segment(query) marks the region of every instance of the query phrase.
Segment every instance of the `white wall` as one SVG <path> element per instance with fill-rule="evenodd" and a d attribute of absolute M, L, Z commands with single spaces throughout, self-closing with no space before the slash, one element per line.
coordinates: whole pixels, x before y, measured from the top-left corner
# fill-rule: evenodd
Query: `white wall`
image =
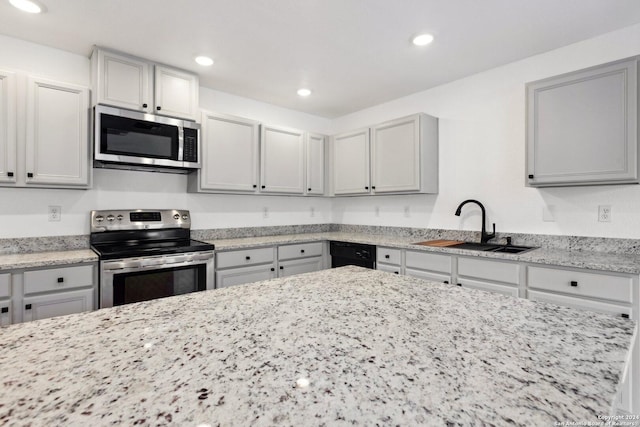
<path fill-rule="evenodd" d="M 89 234 L 89 211 L 94 209 L 177 208 L 191 210 L 194 229 L 299 224 L 328 223 L 331 219 L 331 200 L 320 198 L 194 194 L 186 194 L 187 176 L 170 174 L 96 169 L 94 173 L 93 188 L 89 190 L 36 189 L 0 188 L 0 238 Z M 40 75 L 63 81 L 90 86 L 90 63 L 89 58 L 4 36 L 0 36 L 0 68 L 7 68 Z M 274 124 L 324 133 L 330 130 L 329 120 L 224 93 L 202 88 L 199 95 L 203 109 L 238 115 Z M 47 222 L 47 207 L 51 205 L 62 206 L 61 222 Z M 268 212 L 265 218 L 264 207 Z"/>
<path fill-rule="evenodd" d="M 563 73 L 631 56 L 640 54 L 640 24 L 510 64 L 337 119 L 333 123 L 335 133 L 358 128 L 417 112 L 423 112 L 439 117 L 440 190 L 438 195 L 420 195 L 354 198 L 337 198 L 333 204 L 333 221 L 339 223 L 479 230 L 480 225 L 479 210 L 467 205 L 461 218 L 453 216 L 457 205 L 466 198 L 475 198 L 484 203 L 488 212 L 488 222 L 495 222 L 498 231 L 513 232 L 640 238 L 640 185 L 624 185 L 539 189 L 525 188 L 525 83 Z M 612 205 L 612 223 L 597 223 L 597 205 Z M 555 222 L 544 222 L 542 214 L 544 207 L 550 207 L 555 213 Z"/>

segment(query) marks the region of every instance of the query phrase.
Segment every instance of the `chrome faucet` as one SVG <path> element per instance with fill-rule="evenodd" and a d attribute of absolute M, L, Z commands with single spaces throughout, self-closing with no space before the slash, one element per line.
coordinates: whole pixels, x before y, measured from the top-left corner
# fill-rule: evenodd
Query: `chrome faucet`
<path fill-rule="evenodd" d="M 464 205 L 468 203 L 473 203 L 477 204 L 480 208 L 482 213 L 482 218 L 481 239 L 481 243 L 486 243 L 495 237 L 495 223 L 493 223 L 493 231 L 491 234 L 487 234 L 485 225 L 486 219 L 486 212 L 484 207 L 482 203 L 476 200 L 469 199 L 462 202 L 458 207 L 455 213 L 456 217 L 461 215 L 461 210 Z"/>

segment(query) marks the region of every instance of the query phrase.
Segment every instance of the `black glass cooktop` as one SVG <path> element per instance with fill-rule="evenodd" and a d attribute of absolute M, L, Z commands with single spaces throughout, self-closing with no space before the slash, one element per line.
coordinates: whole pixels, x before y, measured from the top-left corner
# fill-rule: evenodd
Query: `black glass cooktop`
<path fill-rule="evenodd" d="M 182 239 L 180 240 L 134 241 L 128 241 L 101 243 L 95 243 L 90 247 L 103 259 L 110 259 L 150 256 L 214 250 L 214 245 L 191 239 Z"/>

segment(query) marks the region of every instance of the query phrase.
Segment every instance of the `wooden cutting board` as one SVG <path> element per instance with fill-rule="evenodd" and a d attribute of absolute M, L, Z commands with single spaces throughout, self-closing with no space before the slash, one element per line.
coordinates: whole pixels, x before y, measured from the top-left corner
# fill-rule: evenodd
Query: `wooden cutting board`
<path fill-rule="evenodd" d="M 429 240 L 431 241 L 426 241 L 417 243 L 415 244 L 427 246 L 441 247 L 445 247 L 457 245 L 465 242 L 461 241 L 453 240 Z"/>

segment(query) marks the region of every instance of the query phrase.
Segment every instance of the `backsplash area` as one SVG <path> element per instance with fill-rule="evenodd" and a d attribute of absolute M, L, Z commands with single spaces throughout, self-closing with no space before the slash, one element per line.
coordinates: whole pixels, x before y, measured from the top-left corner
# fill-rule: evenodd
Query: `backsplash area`
<path fill-rule="evenodd" d="M 192 238 L 199 240 L 212 240 L 298 234 L 331 232 L 356 233 L 413 238 L 417 241 L 441 239 L 472 241 L 480 241 L 480 233 L 474 231 L 416 228 L 405 227 L 334 224 L 310 224 L 308 225 L 297 225 L 229 228 L 198 230 L 191 230 Z M 497 233 L 497 237 L 491 242 L 506 243 L 506 237 L 511 237 L 513 245 L 523 245 L 565 250 L 600 252 L 619 254 L 640 254 L 640 239 L 605 238 L 599 237 L 571 236 L 512 233 Z M 90 248 L 88 235 L 72 235 L 68 236 L 50 236 L 0 239 L 0 254 L 11 254 L 86 249 Z"/>

